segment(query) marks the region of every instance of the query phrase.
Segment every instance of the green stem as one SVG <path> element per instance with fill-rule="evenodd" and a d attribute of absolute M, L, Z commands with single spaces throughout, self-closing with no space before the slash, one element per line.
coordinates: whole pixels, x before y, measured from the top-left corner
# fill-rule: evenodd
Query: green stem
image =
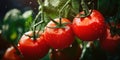
<path fill-rule="evenodd" d="M 41 0 L 37 0 L 38 4 L 41 5 L 42 3 L 42 1 Z"/>
<path fill-rule="evenodd" d="M 55 21 L 50 17 L 48 16 L 49 19 L 57 25 L 59 24 L 59 23 Z"/>
<path fill-rule="evenodd" d="M 59 11 L 60 15 L 61 13 L 66 6 L 72 1 L 70 0 L 68 0 L 65 4 Z"/>
<path fill-rule="evenodd" d="M 38 0 L 38 3 L 41 7 L 41 12 L 40 10 L 41 14 L 41 21 L 44 21 L 44 6 L 42 2 L 42 0 Z"/>
<path fill-rule="evenodd" d="M 71 1 L 72 0 L 68 0 L 65 4 L 59 11 L 59 23 L 60 21 L 59 26 L 60 27 L 62 26 L 62 22 L 61 19 L 62 21 L 61 16 L 62 12 L 67 5 L 68 7 L 68 5 Z"/>
<path fill-rule="evenodd" d="M 33 28 L 35 24 L 41 13 L 40 10 L 33 21 L 31 28 L 32 27 Z"/>
<path fill-rule="evenodd" d="M 33 40 L 36 40 L 36 31 L 35 31 L 37 26 L 42 23 L 44 22 L 44 17 L 43 13 L 44 15 L 43 10 L 43 5 L 41 1 L 42 0 L 38 0 L 38 4 L 42 5 L 41 6 L 41 11 L 39 11 L 34 20 L 33 25 Z M 41 21 L 36 24 L 35 24 L 40 15 L 41 15 Z"/>
<path fill-rule="evenodd" d="M 40 11 L 39 11 L 34 20 L 33 25 L 33 40 L 36 40 L 36 34 L 35 29 L 36 31 L 36 25 L 35 24 L 41 13 Z"/>
<path fill-rule="evenodd" d="M 23 58 L 23 55 L 22 54 L 17 47 L 12 41 L 11 43 L 12 45 L 16 51 L 16 54 L 20 56 L 20 58 Z"/>
<path fill-rule="evenodd" d="M 44 22 L 42 21 L 41 21 L 37 23 L 33 26 L 36 27 L 42 23 Z"/>
<path fill-rule="evenodd" d="M 61 17 L 59 17 L 60 21 L 59 25 L 61 28 L 62 24 L 62 23 L 61 19 L 62 21 Z"/>
<path fill-rule="evenodd" d="M 34 20 L 34 24 L 35 24 L 41 13 L 40 11 L 39 11 Z"/>
<path fill-rule="evenodd" d="M 83 48 L 82 53 L 80 59 L 80 60 L 84 60 L 85 53 L 87 49 L 87 44 L 90 44 L 87 42 L 83 41 Z"/>
<path fill-rule="evenodd" d="M 36 40 L 36 31 L 35 33 L 36 27 L 34 25 L 33 30 L 33 40 Z"/>

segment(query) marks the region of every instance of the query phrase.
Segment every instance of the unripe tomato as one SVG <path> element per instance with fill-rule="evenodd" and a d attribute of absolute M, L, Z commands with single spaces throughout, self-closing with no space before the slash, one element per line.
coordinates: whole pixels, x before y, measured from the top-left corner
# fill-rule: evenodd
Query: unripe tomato
<path fill-rule="evenodd" d="M 77 15 L 73 20 L 73 25 L 72 23 L 73 30 L 76 36 L 80 38 L 81 40 L 86 41 L 92 41 L 97 39 L 102 35 L 104 34 L 106 30 L 104 18 L 100 12 L 96 10 L 93 10 L 91 14 L 89 16 L 85 17 L 80 17 L 80 14 Z M 83 13 L 82 11 L 81 13 Z"/>

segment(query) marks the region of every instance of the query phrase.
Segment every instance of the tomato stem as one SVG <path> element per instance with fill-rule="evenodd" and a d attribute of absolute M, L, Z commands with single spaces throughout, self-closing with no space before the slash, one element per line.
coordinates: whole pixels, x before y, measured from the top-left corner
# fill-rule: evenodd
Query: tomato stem
<path fill-rule="evenodd" d="M 16 51 L 16 54 L 20 56 L 20 58 L 24 58 L 24 57 L 20 51 L 19 50 L 17 46 L 12 42 L 11 43 L 12 45 Z"/>
<path fill-rule="evenodd" d="M 38 13 L 33 21 L 32 26 L 31 24 L 32 28 L 33 28 L 37 20 L 41 13 L 42 12 L 38 12 Z"/>
<path fill-rule="evenodd" d="M 61 17 L 59 17 L 60 21 L 59 25 L 61 28 L 62 24 L 62 23 L 61 19 L 62 21 Z"/>
<path fill-rule="evenodd" d="M 59 22 L 58 26 L 61 27 L 62 27 L 62 22 L 61 19 L 62 21 L 61 16 L 62 12 L 67 5 L 68 7 L 68 5 L 71 1 L 72 0 L 68 0 L 65 4 L 59 11 Z"/>
<path fill-rule="evenodd" d="M 89 42 L 83 41 L 83 45 L 82 43 L 83 47 L 82 52 L 80 59 L 81 60 L 85 59 L 84 58 L 85 53 L 87 49 L 87 44 L 88 46 Z"/>
<path fill-rule="evenodd" d="M 41 9 L 36 16 L 32 25 L 33 27 L 33 40 L 36 40 L 37 36 L 36 38 L 36 33 L 35 30 L 36 32 L 36 27 L 41 24 L 44 23 L 44 10 L 43 12 L 44 8 L 43 10 L 43 5 L 41 0 L 38 0 L 38 4 L 40 4 L 41 8 Z M 40 15 L 41 17 L 41 21 L 37 23 L 36 22 L 38 19 Z M 40 31 L 42 28 L 43 27 L 40 27 Z M 39 33 L 39 32 L 38 31 L 38 33 Z"/>

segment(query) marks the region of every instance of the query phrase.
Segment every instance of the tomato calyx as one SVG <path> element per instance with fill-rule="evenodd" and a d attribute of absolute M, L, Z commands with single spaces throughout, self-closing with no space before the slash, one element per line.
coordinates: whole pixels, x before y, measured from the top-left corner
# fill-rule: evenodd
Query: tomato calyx
<path fill-rule="evenodd" d="M 32 35 L 24 34 L 24 35 L 29 37 L 30 38 L 32 39 L 30 40 L 36 40 L 37 37 L 38 39 L 41 34 L 41 32 L 39 31 L 34 31 L 33 30 Z M 40 33 L 40 34 L 39 35 L 39 33 Z"/>
<path fill-rule="evenodd" d="M 113 24 L 109 22 L 108 23 L 110 29 L 111 37 L 115 37 L 113 36 L 118 35 L 120 36 L 120 29 L 119 24 L 114 24 L 113 22 Z"/>
<path fill-rule="evenodd" d="M 48 28 L 54 28 L 52 29 L 57 28 L 65 28 L 66 25 L 70 24 L 72 24 L 68 22 L 62 23 L 61 19 L 62 21 L 62 18 L 60 17 L 58 22 L 49 17 L 50 20 L 56 24 L 56 26 L 54 27 L 45 26 Z"/>

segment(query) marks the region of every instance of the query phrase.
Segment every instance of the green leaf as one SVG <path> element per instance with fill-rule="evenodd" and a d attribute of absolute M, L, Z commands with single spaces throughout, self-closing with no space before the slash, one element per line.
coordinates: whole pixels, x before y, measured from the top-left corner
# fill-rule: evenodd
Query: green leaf
<path fill-rule="evenodd" d="M 68 0 L 45 0 L 44 5 L 44 12 L 52 18 L 54 19 L 59 17 L 59 11 L 65 4 Z M 74 12 L 79 12 L 79 4 L 77 0 L 71 0 L 71 1 L 66 8 L 62 11 L 63 13 L 62 12 L 62 17 L 66 17 L 71 19 L 72 20 L 70 17 L 73 17 L 74 14 L 75 16 Z"/>
<path fill-rule="evenodd" d="M 18 20 L 20 15 L 21 15 L 21 12 L 17 9 L 13 9 L 9 11 L 8 11 L 5 16 L 3 21 L 5 22 L 3 23 L 10 23 L 14 22 Z"/>
<path fill-rule="evenodd" d="M 30 29 L 31 25 L 33 21 L 33 15 L 32 17 L 33 11 L 31 10 L 29 10 L 25 12 L 22 14 L 22 16 L 24 19 L 24 25 L 26 30 Z"/>
<path fill-rule="evenodd" d="M 27 19 L 28 18 L 32 16 L 33 11 L 31 10 L 29 10 L 27 11 L 22 14 L 23 18 Z"/>

